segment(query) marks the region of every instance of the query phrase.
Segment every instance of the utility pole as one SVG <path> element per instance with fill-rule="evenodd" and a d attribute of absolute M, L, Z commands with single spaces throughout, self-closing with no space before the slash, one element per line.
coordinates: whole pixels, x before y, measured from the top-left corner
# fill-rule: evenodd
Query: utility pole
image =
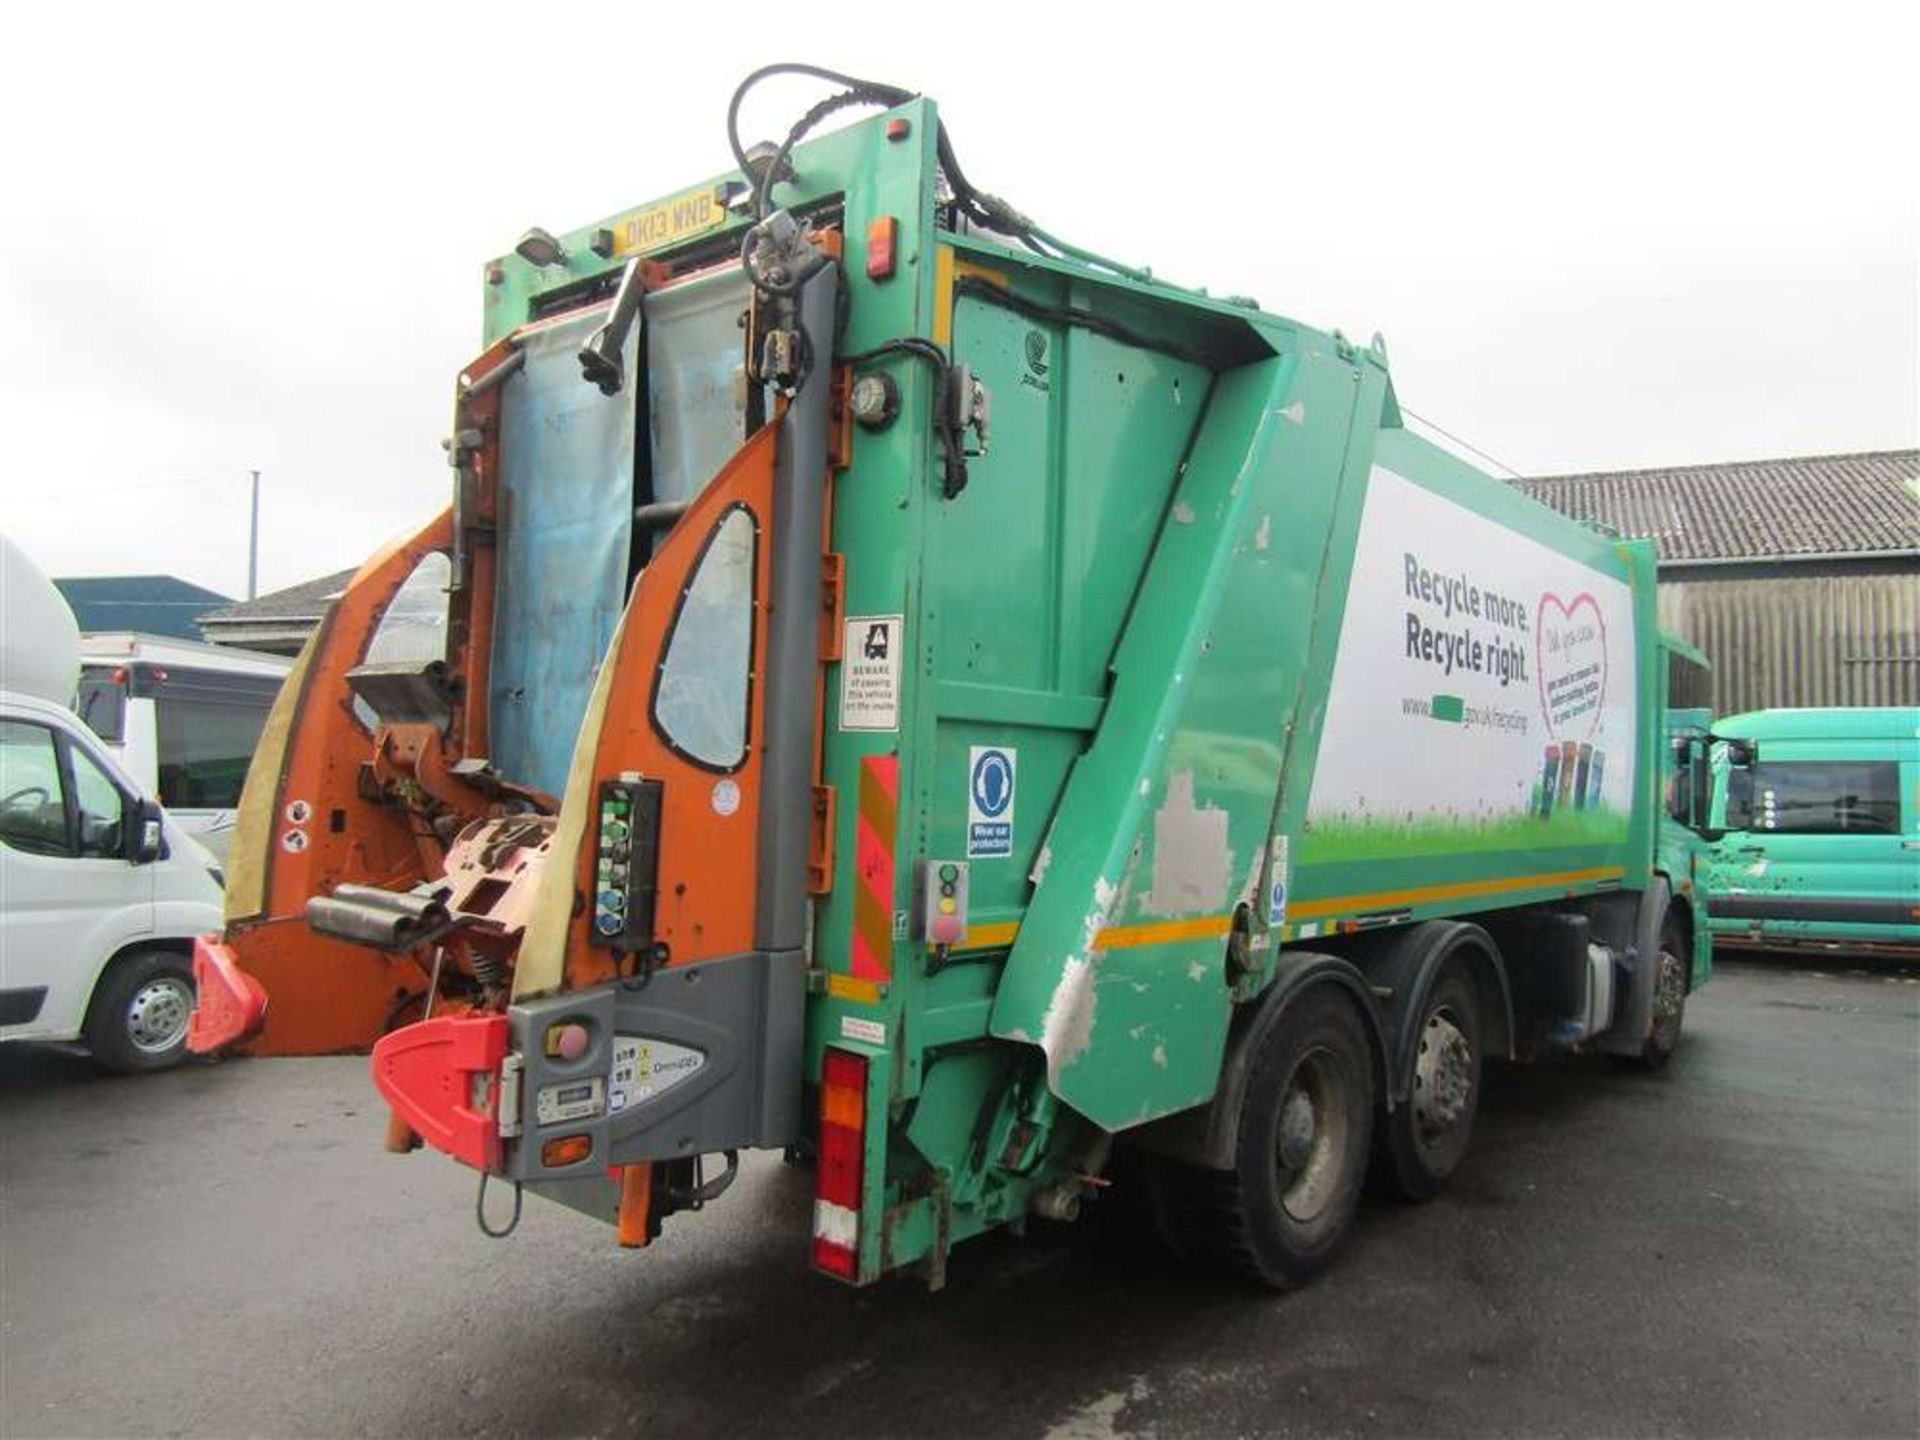
<path fill-rule="evenodd" d="M 246 598 L 250 601 L 257 597 L 257 572 L 259 525 L 260 471 L 254 468 L 251 472 L 251 504 L 248 581 Z"/>

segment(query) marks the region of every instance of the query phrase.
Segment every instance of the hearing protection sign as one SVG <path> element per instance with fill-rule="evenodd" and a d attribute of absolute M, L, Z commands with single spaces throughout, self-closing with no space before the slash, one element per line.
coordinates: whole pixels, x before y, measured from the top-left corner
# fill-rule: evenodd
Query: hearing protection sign
<path fill-rule="evenodd" d="M 847 617 L 841 665 L 840 728 L 844 731 L 894 731 L 899 730 L 904 616 Z"/>
<path fill-rule="evenodd" d="M 998 858 L 1011 856 L 1016 776 L 1017 752 L 1010 747 L 970 746 L 967 842 L 967 858 Z"/>

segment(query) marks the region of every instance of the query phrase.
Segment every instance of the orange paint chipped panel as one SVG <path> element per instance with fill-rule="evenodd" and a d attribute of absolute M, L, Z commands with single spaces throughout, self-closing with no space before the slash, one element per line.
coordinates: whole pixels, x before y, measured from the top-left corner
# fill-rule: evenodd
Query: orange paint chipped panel
<path fill-rule="evenodd" d="M 662 782 L 655 934 L 674 966 L 752 949 L 765 694 L 765 663 L 777 425 L 769 423 L 745 443 L 671 531 L 634 586 L 616 653 L 611 656 L 611 697 L 594 754 L 593 784 L 634 771 Z M 653 725 L 654 679 L 683 595 L 716 525 L 735 507 L 744 507 L 757 525 L 751 683 L 745 759 L 725 774 L 697 765 L 671 747 Z M 589 910 L 583 903 L 569 925 L 564 981 L 569 989 L 598 983 L 614 976 L 616 953 L 591 944 Z M 596 849 L 583 843 L 574 868 L 575 887 L 582 897 L 592 893 Z"/>

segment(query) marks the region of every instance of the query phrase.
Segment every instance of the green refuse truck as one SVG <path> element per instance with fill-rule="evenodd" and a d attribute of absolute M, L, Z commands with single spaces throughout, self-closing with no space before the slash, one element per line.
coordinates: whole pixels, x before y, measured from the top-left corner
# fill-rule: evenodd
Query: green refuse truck
<path fill-rule="evenodd" d="M 1350 1229 L 1364 1181 L 1430 1197 L 1468 1149 L 1486 1060 L 1599 1052 L 1660 1066 L 1711 963 L 1698 859 L 1708 745 L 1667 723 L 1700 659 L 1657 631 L 1654 548 L 1563 518 L 1407 430 L 1385 351 L 1074 248 L 969 180 L 929 98 L 812 69 L 833 91 L 776 146 L 744 147 L 719 176 L 572 232 L 533 231 L 486 271 L 484 351 L 459 374 L 450 511 L 361 570 L 290 680 L 246 787 L 225 934 L 201 945 L 195 1048 L 367 1046 L 401 1146 L 423 1139 L 506 1187 L 602 1216 L 633 1247 L 687 1224 L 720 1225 L 741 1150 L 777 1149 L 813 1171 L 812 1264 L 853 1284 L 909 1269 L 939 1284 L 961 1240 L 1098 1205 L 1148 1213 L 1178 1248 L 1284 1287 L 1322 1267 Z M 813 123 L 855 105 L 878 112 L 824 134 Z"/>

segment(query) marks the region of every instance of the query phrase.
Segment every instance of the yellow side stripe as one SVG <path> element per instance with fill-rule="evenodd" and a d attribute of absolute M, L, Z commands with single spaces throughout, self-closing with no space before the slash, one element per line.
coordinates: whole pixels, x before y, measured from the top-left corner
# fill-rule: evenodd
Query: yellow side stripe
<path fill-rule="evenodd" d="M 1225 937 L 1231 929 L 1232 915 L 1221 915 L 1194 919 L 1105 928 L 1095 937 L 1093 949 L 1100 950 L 1138 947 L 1189 939 Z"/>
<path fill-rule="evenodd" d="M 827 993 L 834 998 L 872 1005 L 878 1004 L 881 998 L 878 982 L 853 977 L 845 974 L 835 973 L 827 977 Z"/>
<path fill-rule="evenodd" d="M 1571 871 L 1495 878 L 1300 902 L 1289 907 L 1289 921 L 1340 915 L 1347 916 L 1464 898 L 1532 890 L 1565 888 L 1625 877 L 1625 867 L 1613 866 Z"/>
<path fill-rule="evenodd" d="M 939 244 L 936 248 L 934 309 L 931 329 L 934 342 L 944 347 L 951 345 L 953 309 L 954 251 L 951 246 Z"/>
<path fill-rule="evenodd" d="M 1624 878 L 1625 867 L 1616 866 L 1446 884 L 1301 902 L 1291 905 L 1282 939 L 1295 937 L 1295 921 L 1333 916 L 1352 916 L 1450 900 L 1530 890 L 1560 889 Z M 1105 928 L 1098 933 L 1093 946 L 1097 950 L 1132 948 L 1189 939 L 1226 937 L 1231 931 L 1232 915 Z M 1012 945 L 1021 927 L 1019 921 L 970 927 L 961 946 L 986 949 Z"/>
<path fill-rule="evenodd" d="M 968 929 L 961 944 L 967 948 L 995 948 L 1012 944 L 1020 929 L 1020 922 L 1007 922 L 1001 924 L 974 926 Z"/>

